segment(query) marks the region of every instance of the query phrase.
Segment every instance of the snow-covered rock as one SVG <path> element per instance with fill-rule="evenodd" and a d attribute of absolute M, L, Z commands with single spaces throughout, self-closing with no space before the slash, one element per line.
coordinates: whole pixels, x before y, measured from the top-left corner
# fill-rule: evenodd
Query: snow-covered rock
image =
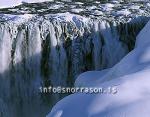
<path fill-rule="evenodd" d="M 93 1 L 72 2 L 66 2 L 54 0 L 18 0 L 14 1 L 10 0 L 5 0 L 7 1 L 2 1 L 0 5 L 0 13 L 7 14 L 44 14 L 51 14 L 69 12 L 73 12 L 80 15 L 85 16 L 91 17 L 96 16 L 93 18 L 102 19 L 115 20 L 125 20 L 125 22 L 131 18 L 135 18 L 139 16 L 149 16 L 150 14 L 148 8 L 149 10 L 149 2 L 133 2 L 135 3 L 119 1 L 118 2 L 112 1 L 109 2 L 104 4 L 103 2 L 101 3 Z M 97 15 L 101 15 L 101 13 L 103 17 L 97 17 Z M 7 9 L 2 9 L 2 8 L 6 8 Z M 15 6 L 17 7 L 12 7 Z M 145 12 L 140 12 L 143 11 Z"/>

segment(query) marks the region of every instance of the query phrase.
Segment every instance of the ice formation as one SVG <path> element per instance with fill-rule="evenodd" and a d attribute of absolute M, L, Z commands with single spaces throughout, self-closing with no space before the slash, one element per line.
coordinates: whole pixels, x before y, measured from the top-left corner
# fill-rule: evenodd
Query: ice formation
<path fill-rule="evenodd" d="M 110 2 L 106 4 L 97 2 L 62 2 L 58 1 L 54 2 L 31 3 L 27 3 L 24 1 L 21 5 L 2 9 L 0 9 L 0 83 L 0 108 L 0 112 L 7 113 L 9 117 L 32 117 L 39 117 L 44 116 L 48 113 L 51 106 L 63 96 L 54 94 L 43 94 L 39 92 L 39 86 L 71 86 L 79 74 L 85 71 L 92 70 L 102 70 L 108 68 L 110 68 L 120 61 L 126 54 L 134 48 L 136 36 L 148 21 L 150 16 L 148 7 L 148 2 L 141 3 L 135 2 L 134 4 L 141 7 L 139 9 L 135 8 L 127 9 L 131 14 L 123 14 L 116 15 L 117 11 L 121 9 L 129 8 L 129 4 L 125 3 Z M 83 78 L 80 83 L 83 85 L 87 85 Z M 107 69 L 104 73 L 112 74 Z M 95 79 L 99 76 L 99 72 L 95 75 Z M 59 110 L 58 115 L 61 115 L 63 112 Z M 79 84 L 78 79 L 75 85 Z M 92 82 L 88 84 L 92 86 Z M 107 78 L 102 81 L 105 82 Z"/>

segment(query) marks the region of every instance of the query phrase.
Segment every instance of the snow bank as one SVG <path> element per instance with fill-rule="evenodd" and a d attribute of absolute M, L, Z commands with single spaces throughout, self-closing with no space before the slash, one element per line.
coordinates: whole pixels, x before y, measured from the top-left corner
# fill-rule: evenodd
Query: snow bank
<path fill-rule="evenodd" d="M 55 1 L 53 0 L 22 0 L 22 2 L 31 3 L 43 2 L 50 1 Z"/>
<path fill-rule="evenodd" d="M 21 0 L 0 0 L 0 8 L 4 8 L 16 6 L 21 4 Z"/>
<path fill-rule="evenodd" d="M 150 20 L 142 31 L 141 31 L 137 37 L 137 40 L 135 49 L 131 52 L 119 62 L 119 63 L 109 70 L 101 71 L 99 72 L 91 71 L 80 75 L 75 84 L 77 86 L 100 87 L 107 89 L 107 87 L 111 87 L 113 86 L 117 87 L 117 93 L 115 94 L 110 94 L 106 93 L 102 94 L 91 94 L 79 93 L 73 94 L 65 98 L 56 104 L 49 115 L 46 117 L 110 117 L 125 117 L 123 116 L 130 117 L 149 117 L 150 113 L 150 86 L 149 84 L 150 80 L 149 75 L 150 77 L 150 39 L 149 41 L 150 33 Z"/>
<path fill-rule="evenodd" d="M 15 6 L 20 5 L 24 2 L 29 3 L 43 2 L 48 1 L 54 1 L 52 0 L 0 0 L 0 8 L 6 8 Z"/>

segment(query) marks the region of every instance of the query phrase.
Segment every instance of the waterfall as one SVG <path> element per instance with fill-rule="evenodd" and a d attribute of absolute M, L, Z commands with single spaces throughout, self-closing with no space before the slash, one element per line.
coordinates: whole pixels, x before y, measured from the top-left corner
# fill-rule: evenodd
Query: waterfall
<path fill-rule="evenodd" d="M 11 20 L 3 22 L 0 22 L 0 88 L 0 114 L 4 114 L 2 117 L 42 117 L 46 115 L 49 110 L 49 107 L 59 100 L 61 96 L 53 94 L 42 94 L 38 91 L 40 86 L 72 86 L 73 83 L 76 77 L 81 73 L 88 70 L 101 70 L 106 68 L 110 68 L 123 58 L 134 46 L 135 38 L 139 31 L 141 30 L 148 20 L 140 20 L 140 25 L 138 21 L 124 23 L 115 21 L 109 22 L 111 21 L 104 20 L 88 19 L 80 18 L 75 15 L 71 16 L 71 20 L 63 20 L 63 17 L 59 16 L 57 18 L 52 16 L 37 16 L 27 21 L 19 23 L 15 20 Z M 5 116 L 5 114 L 9 114 L 9 115 Z"/>

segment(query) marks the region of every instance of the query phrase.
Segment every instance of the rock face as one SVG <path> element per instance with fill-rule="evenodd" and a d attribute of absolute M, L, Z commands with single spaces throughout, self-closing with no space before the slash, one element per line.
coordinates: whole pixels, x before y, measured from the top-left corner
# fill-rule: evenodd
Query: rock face
<path fill-rule="evenodd" d="M 60 2 L 56 4 L 55 2 L 51 3 L 40 3 L 29 4 L 25 3 L 20 6 L 17 6 L 13 8 L 9 8 L 1 9 L 0 27 L 0 93 L 0 97 L 7 106 L 8 116 L 15 117 L 38 117 L 45 116 L 49 110 L 50 105 L 51 106 L 62 97 L 62 95 L 54 94 L 43 94 L 39 92 L 39 86 L 47 87 L 51 85 L 54 86 L 72 86 L 75 79 L 81 73 L 88 70 L 101 70 L 105 68 L 110 68 L 123 58 L 126 54 L 134 48 L 135 38 L 138 33 L 144 26 L 147 22 L 149 18 L 149 11 L 145 10 L 141 14 L 134 10 L 130 10 L 127 14 L 125 9 L 123 8 L 121 12 L 116 15 L 117 11 L 111 4 L 102 4 L 94 3 L 96 7 L 90 7 L 90 2 L 85 5 L 81 3 L 66 3 Z M 134 3 L 145 9 L 143 4 L 148 4 L 146 3 Z M 118 8 L 127 7 L 119 3 L 117 2 Z M 87 7 L 88 10 L 82 11 L 81 7 L 83 8 Z M 60 6 L 64 6 L 64 8 L 60 8 Z M 80 12 L 78 12 L 80 7 Z"/>

